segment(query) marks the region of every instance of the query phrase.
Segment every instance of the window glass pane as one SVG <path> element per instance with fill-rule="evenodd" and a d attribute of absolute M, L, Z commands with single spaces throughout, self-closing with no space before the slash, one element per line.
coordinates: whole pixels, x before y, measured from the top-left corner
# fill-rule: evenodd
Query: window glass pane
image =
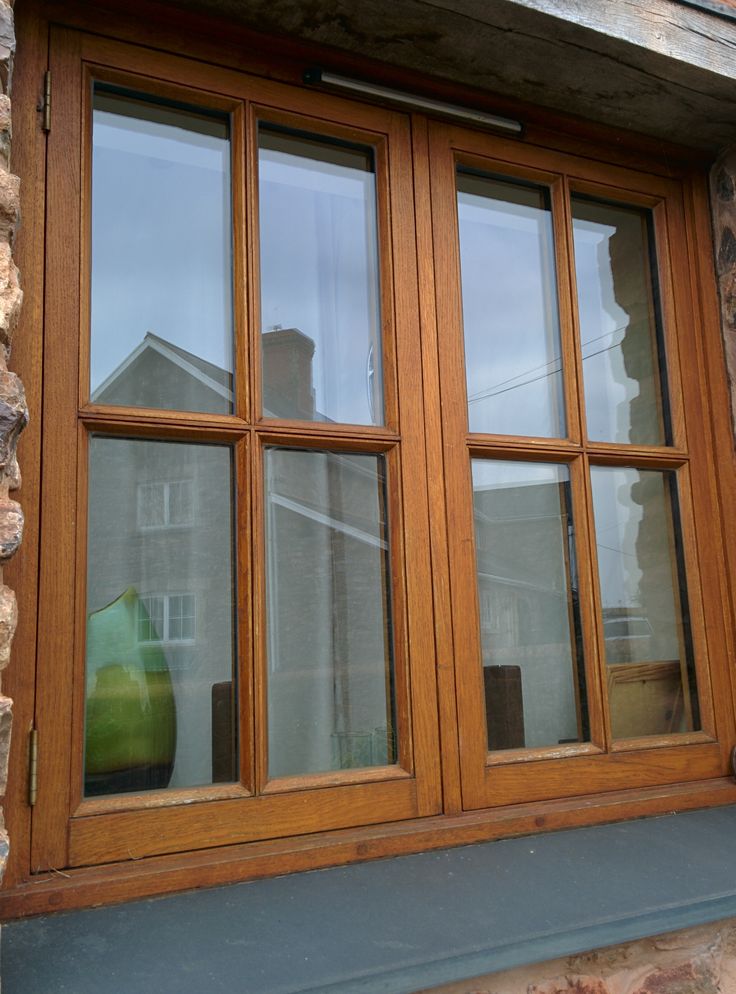
<path fill-rule="evenodd" d="M 682 559 L 674 473 L 626 468 L 593 467 L 591 471 L 612 731 L 615 738 L 686 731 L 700 728 L 690 625 Z"/>
<path fill-rule="evenodd" d="M 93 134 L 91 321 L 91 398 L 93 403 L 223 413 L 233 410 L 231 197 L 229 124 L 226 118 L 116 94 L 98 86 L 94 95 Z"/>
<path fill-rule="evenodd" d="M 548 192 L 542 188 L 511 183 L 462 171 L 457 176 L 459 225 L 469 431 L 530 436 L 563 436 L 566 432 L 552 222 Z"/>
<path fill-rule="evenodd" d="M 264 415 L 270 417 L 365 424 L 383 424 L 383 399 L 375 170 L 373 150 L 260 127 L 259 183 L 260 259 Z"/>
<path fill-rule="evenodd" d="M 388 531 L 386 517 L 386 469 L 384 456 L 274 449 L 266 451 L 269 773 L 271 777 L 389 764 L 396 762 L 392 643 L 390 612 Z"/>
<path fill-rule="evenodd" d="M 234 666 L 232 487 L 231 450 L 224 446 L 113 438 L 94 436 L 90 439 L 87 610 L 85 795 L 89 796 L 170 787 L 187 787 L 236 778 L 232 710 L 221 706 L 223 696 L 233 702 Z M 135 495 L 165 489 L 168 479 L 179 484 L 186 478 L 190 500 L 188 525 L 158 519 L 156 529 L 144 526 Z"/>
<path fill-rule="evenodd" d="M 582 653 L 569 472 L 566 466 L 476 459 L 472 461 L 477 571 L 485 699 L 489 750 L 549 746 L 589 739 Z"/>
<path fill-rule="evenodd" d="M 576 276 L 583 357 L 584 383 L 588 437 L 596 440 L 621 443 L 660 444 L 668 442 L 660 368 L 660 350 L 653 273 L 650 263 L 652 248 L 648 212 L 573 198 L 572 202 Z"/>

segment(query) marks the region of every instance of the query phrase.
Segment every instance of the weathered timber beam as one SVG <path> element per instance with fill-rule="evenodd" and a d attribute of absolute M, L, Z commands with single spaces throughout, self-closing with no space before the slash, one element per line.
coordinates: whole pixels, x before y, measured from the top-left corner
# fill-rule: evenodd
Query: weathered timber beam
<path fill-rule="evenodd" d="M 505 0 L 506 4 L 543 14 L 571 25 L 576 25 L 600 36 L 603 44 L 614 40 L 640 49 L 645 53 L 657 53 L 671 61 L 724 78 L 729 84 L 733 84 L 736 67 L 736 20 L 719 18 L 704 9 L 698 9 L 675 0 Z M 456 11 L 468 9 L 468 0 L 438 0 L 439 6 Z M 482 18 L 484 9 L 492 9 L 496 4 L 474 4 Z"/>
<path fill-rule="evenodd" d="M 716 152 L 736 140 L 736 23 L 674 0 L 359 0 L 169 0 L 176 6 L 210 12 L 243 24 L 259 32 L 292 36 L 430 75 L 618 126 Z"/>

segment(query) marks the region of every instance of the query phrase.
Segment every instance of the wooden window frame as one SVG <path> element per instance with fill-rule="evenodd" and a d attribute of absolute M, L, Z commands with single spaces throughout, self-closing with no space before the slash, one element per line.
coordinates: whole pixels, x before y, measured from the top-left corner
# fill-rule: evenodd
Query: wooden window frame
<path fill-rule="evenodd" d="M 440 798 L 431 742 L 437 736 L 434 709 L 423 702 L 434 698 L 427 566 L 406 573 L 401 564 L 425 560 L 427 512 L 420 396 L 410 387 L 412 369 L 420 365 L 409 319 L 417 292 L 409 225 L 392 222 L 411 201 L 407 121 L 391 111 L 363 107 L 356 115 L 349 103 L 333 96 L 319 98 L 286 86 L 192 63 L 56 28 L 52 32 L 52 70 L 63 82 L 56 91 L 59 113 L 78 121 L 80 159 L 68 155 L 68 134 L 49 138 L 49 191 L 73 188 L 76 192 L 49 220 L 49 244 L 69 226 L 80 234 L 65 254 L 48 254 L 47 292 L 79 284 L 81 292 L 47 319 L 50 338 L 60 345 L 46 350 L 46 379 L 65 407 L 63 422 L 75 424 L 77 469 L 72 468 L 74 449 L 63 435 L 45 451 L 46 470 L 67 493 L 76 488 L 76 527 L 59 519 L 60 543 L 75 566 L 76 581 L 51 584 L 51 550 L 42 550 L 41 659 L 59 658 L 46 639 L 66 639 L 62 657 L 75 665 L 41 667 L 37 722 L 56 753 L 53 762 L 71 770 L 71 784 L 65 788 L 50 765 L 51 751 L 40 759 L 39 776 L 59 786 L 35 811 L 32 858 L 34 868 L 89 865 L 201 848 L 438 814 Z M 236 469 L 239 600 L 240 764 L 243 783 L 86 799 L 81 794 L 84 705 L 84 666 L 87 452 L 92 435 L 230 444 Z M 90 138 L 92 80 L 230 113 L 232 124 L 236 373 L 236 405 L 232 416 L 104 406 L 88 402 Z M 265 562 L 262 460 L 266 446 L 383 454 L 387 462 L 399 754 L 396 765 L 269 780 L 266 765 L 265 583 L 263 569 L 250 567 Z M 256 126 L 259 119 L 365 144 L 376 148 L 387 424 L 381 427 L 286 421 L 260 418 L 259 336 L 256 299 L 257 257 Z M 53 487 L 43 497 L 45 511 L 58 519 L 61 509 Z M 74 326 L 79 328 L 79 359 L 62 341 Z M 73 701 L 72 714 L 59 721 L 59 700 Z M 76 615 L 76 635 L 68 621 Z"/>
<path fill-rule="evenodd" d="M 530 124 L 523 139 L 507 139 L 298 88 L 300 65 L 273 53 L 254 54 L 246 77 L 240 48 L 221 46 L 215 27 L 184 58 L 166 24 L 153 24 L 149 49 L 135 46 L 136 24 L 123 14 L 107 24 L 82 6 L 65 11 L 66 27 L 52 28 L 51 67 L 56 82 L 54 127 L 48 139 L 48 177 L 44 177 L 44 143 L 24 118 L 18 130 L 32 151 L 20 152 L 17 166 L 37 196 L 18 250 L 22 271 L 38 273 L 38 246 L 46 247 L 43 405 L 45 467 L 40 538 L 37 507 L 30 506 L 30 539 L 40 550 L 38 633 L 20 631 L 18 655 L 24 668 L 8 672 L 19 715 L 27 715 L 36 657 L 39 663 L 40 786 L 63 785 L 46 807 L 33 810 L 34 847 L 22 778 L 25 755 L 14 745 L 17 785 L 9 796 L 9 819 L 15 850 L 0 902 L 6 916 L 110 900 L 539 830 L 736 801 L 736 789 L 728 777 L 736 692 L 728 662 L 734 643 L 726 558 L 729 508 L 736 506 L 733 464 L 716 466 L 715 451 L 730 451 L 731 432 L 713 276 L 706 188 L 702 163 L 661 158 L 617 133 L 551 131 L 546 118 L 527 109 Z M 75 754 L 57 702 L 75 700 L 77 730 L 84 702 L 67 661 L 82 658 L 68 618 L 84 631 L 83 569 L 70 589 L 58 583 L 44 537 L 55 533 L 54 561 L 83 563 L 85 528 L 71 528 L 70 506 L 84 523 L 85 444 L 89 433 L 233 443 L 243 481 L 238 528 L 244 546 L 263 550 L 263 520 L 257 502 L 265 444 L 386 453 L 394 471 L 392 580 L 398 593 L 399 641 L 411 651 L 412 667 L 400 708 L 412 711 L 412 756 L 401 754 L 402 776 L 304 785 L 315 814 L 297 817 L 288 793 L 301 785 L 285 783 L 258 797 L 260 825 L 246 836 L 233 827 L 248 793 L 224 784 L 200 790 L 203 804 L 188 804 L 192 791 L 168 792 L 166 798 L 73 801 L 67 786 Z M 105 408 L 86 403 L 87 358 L 76 354 L 88 291 L 84 218 L 75 225 L 75 206 L 85 202 L 83 158 L 69 165 L 69 147 L 83 148 L 89 137 L 78 103 L 64 95 L 84 92 L 83 64 L 94 77 L 167 97 L 200 91 L 211 107 L 233 112 L 233 182 L 236 264 L 250 290 L 257 285 L 254 121 L 241 110 L 244 98 L 287 127 L 313 117 L 328 134 L 360 142 L 370 132 L 391 144 L 379 199 L 392 196 L 392 231 L 382 230 L 383 259 L 394 258 L 382 303 L 397 332 L 386 336 L 386 427 L 325 426 L 253 417 L 259 405 L 257 294 L 236 295 L 238 414 L 223 416 Z M 702 731 L 642 750 L 642 742 L 625 742 L 604 756 L 598 743 L 574 747 L 569 761 L 547 755 L 503 764 L 481 751 L 477 653 L 478 613 L 468 481 L 469 454 L 570 464 L 583 543 L 591 541 L 592 522 L 584 475 L 588 462 L 677 470 L 697 656 L 707 662 Z M 457 266 L 454 175 L 456 157 L 474 167 L 549 185 L 553 202 L 561 326 L 569 366 L 563 383 L 570 431 L 564 440 L 467 436 Z M 570 190 L 653 209 L 667 342 L 674 444 L 666 448 L 583 442 L 579 365 L 569 213 Z M 44 17 L 33 11 L 19 14 L 20 38 L 34 38 L 32 55 L 16 83 L 16 97 L 31 98 L 34 70 L 44 65 Z M 601 635 L 592 565 L 581 578 L 588 677 L 601 684 L 601 671 L 593 661 Z M 265 595 L 262 570 L 239 612 L 242 633 L 262 629 Z M 15 361 L 40 404 L 39 346 L 19 339 Z M 264 708 L 259 681 L 247 683 L 243 710 Z M 32 432 L 27 480 L 41 477 L 40 446 Z M 19 580 L 20 603 L 31 603 L 37 578 L 27 574 Z M 32 288 L 23 321 L 43 312 L 39 289 Z M 242 555 L 238 571 L 251 582 Z M 252 748 L 240 757 L 252 769 Z M 43 204 L 50 205 L 45 235 Z"/>
<path fill-rule="evenodd" d="M 450 544 L 450 573 L 456 616 L 463 609 L 472 623 L 456 626 L 455 652 L 459 721 L 468 725 L 461 762 L 464 805 L 473 809 L 582 795 L 592 791 L 650 787 L 667 780 L 706 780 L 720 775 L 732 735 L 732 715 L 713 697 L 705 632 L 702 569 L 703 552 L 716 538 L 696 541 L 692 478 L 703 479 L 711 470 L 705 440 L 697 439 L 698 426 L 685 425 L 683 409 L 697 409 L 703 385 L 692 364 L 683 364 L 681 355 L 697 351 L 691 307 L 685 295 L 674 290 L 688 284 L 688 261 L 676 234 L 684 230 L 682 191 L 677 181 L 546 150 L 514 147 L 511 142 L 445 124 L 433 124 L 429 133 L 432 181 L 441 192 L 454 188 L 456 169 L 461 165 L 493 176 L 534 182 L 550 189 L 557 263 L 559 304 L 568 424 L 567 438 L 551 439 L 486 435 L 468 432 L 463 354 L 458 227 L 454 204 L 446 195 L 433 197 L 435 229 L 453 233 L 435 244 L 438 282 L 451 290 L 438 298 L 438 326 L 453 330 L 454 339 L 439 353 L 445 425 L 445 455 L 448 513 L 459 530 L 458 540 Z M 592 730 L 591 741 L 567 746 L 486 754 L 474 545 L 468 456 L 565 463 L 570 467 L 576 525 L 582 632 Z M 595 579 L 597 574 L 591 500 L 587 482 L 591 465 L 627 466 L 676 472 L 701 706 L 702 731 L 645 739 L 612 741 L 602 666 L 602 611 Z M 650 209 L 654 223 L 672 423 L 672 445 L 653 446 L 592 441 L 585 438 L 581 345 L 577 317 L 570 211 L 570 193 L 583 193 L 596 199 Z M 702 534 L 707 522 L 699 519 Z"/>

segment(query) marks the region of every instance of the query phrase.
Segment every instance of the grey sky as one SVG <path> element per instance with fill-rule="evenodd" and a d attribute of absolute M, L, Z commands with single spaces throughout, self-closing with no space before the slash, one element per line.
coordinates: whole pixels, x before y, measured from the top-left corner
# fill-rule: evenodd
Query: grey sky
<path fill-rule="evenodd" d="M 149 331 L 226 369 L 232 369 L 232 290 L 229 141 L 166 124 L 96 110 L 94 115 L 91 346 L 91 386 L 93 392 L 125 360 Z"/>

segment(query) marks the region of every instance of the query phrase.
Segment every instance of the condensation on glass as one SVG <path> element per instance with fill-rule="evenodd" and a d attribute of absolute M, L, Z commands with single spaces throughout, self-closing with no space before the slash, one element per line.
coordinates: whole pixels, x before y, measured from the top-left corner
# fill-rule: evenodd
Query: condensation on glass
<path fill-rule="evenodd" d="M 529 436 L 561 437 L 566 433 L 552 218 L 548 191 L 540 187 L 506 181 L 460 169 L 457 176 L 462 295 L 469 430 L 473 432 Z"/>
<path fill-rule="evenodd" d="M 669 443 L 659 312 L 655 281 L 654 251 L 650 211 L 572 197 L 575 265 L 582 350 L 585 402 L 588 437 L 597 441 L 656 445 Z"/>
<path fill-rule="evenodd" d="M 386 503 L 386 462 L 382 455 L 270 448 L 265 451 L 268 678 L 268 765 L 270 778 L 396 763 L 396 733 L 390 592 L 390 563 Z"/>
<path fill-rule="evenodd" d="M 384 423 L 379 265 L 376 208 L 376 179 L 374 150 L 262 125 L 259 129 L 259 201 L 263 411 L 264 417 L 379 425 Z"/>
<path fill-rule="evenodd" d="M 233 410 L 232 244 L 230 142 L 228 116 L 180 107 L 114 91 L 98 84 L 95 88 L 93 112 L 90 390 L 92 403 L 227 414 Z"/>
<path fill-rule="evenodd" d="M 234 717 L 234 596 L 232 507 L 233 498 L 231 449 L 227 446 L 91 436 L 89 456 L 85 751 L 84 789 L 87 796 L 201 785 L 237 779 L 236 724 Z"/>
<path fill-rule="evenodd" d="M 587 740 L 589 735 L 579 611 L 571 496 L 568 467 L 562 465 L 474 459 L 472 465 L 478 594 L 488 743 L 489 751 L 517 748 L 544 747 Z"/>
<path fill-rule="evenodd" d="M 612 731 L 615 739 L 691 731 L 700 728 L 693 653 L 681 541 L 675 476 L 674 472 L 594 466 L 591 472 L 607 680 Z"/>

